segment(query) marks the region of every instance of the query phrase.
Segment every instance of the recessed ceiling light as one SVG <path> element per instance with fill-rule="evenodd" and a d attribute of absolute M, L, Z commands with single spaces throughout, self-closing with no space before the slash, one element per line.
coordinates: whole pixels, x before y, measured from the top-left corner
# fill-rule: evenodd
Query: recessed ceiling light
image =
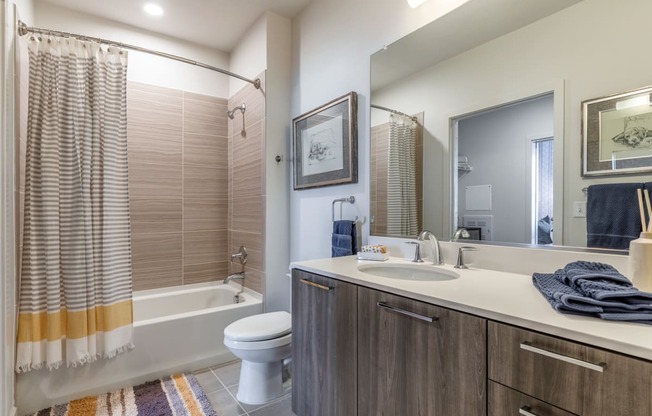
<path fill-rule="evenodd" d="M 421 5 L 427 1 L 428 0 L 407 0 L 407 4 L 408 3 L 410 7 L 415 8 L 419 7 Z"/>
<path fill-rule="evenodd" d="M 147 3 L 143 6 L 143 10 L 150 15 L 155 16 L 162 16 L 164 13 L 164 9 L 159 5 L 155 3 Z"/>

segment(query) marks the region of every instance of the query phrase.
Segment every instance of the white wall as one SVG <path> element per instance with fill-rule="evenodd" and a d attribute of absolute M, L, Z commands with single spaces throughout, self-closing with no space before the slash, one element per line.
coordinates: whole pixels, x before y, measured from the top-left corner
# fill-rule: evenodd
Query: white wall
<path fill-rule="evenodd" d="M 2 373 L 0 380 L 0 414 L 11 415 L 14 410 L 14 356 L 16 305 L 15 295 L 16 291 L 16 271 L 15 252 L 16 248 L 14 216 L 15 198 L 15 150 L 16 134 L 14 90 L 18 88 L 14 64 L 15 27 L 14 21 L 19 18 L 29 24 L 33 22 L 33 4 L 31 0 L 7 0 L 2 2 L 2 30 L 0 37 L 2 48 L 2 66 L 0 70 L 2 90 L 0 97 L 0 139 L 0 262 L 0 298 L 2 302 L 0 325 L 0 369 Z"/>
<path fill-rule="evenodd" d="M 290 310 L 291 303 L 290 279 L 286 278 L 290 257 L 289 230 L 290 226 L 289 207 L 289 154 L 290 132 L 288 122 L 290 114 L 291 66 L 291 20 L 272 13 L 267 13 L 267 32 L 266 53 L 267 61 L 266 84 L 266 149 L 263 156 L 266 168 L 265 237 L 265 311 Z M 278 154 L 283 158 L 279 164 L 274 160 Z"/>
<path fill-rule="evenodd" d="M 140 29 L 113 21 L 96 17 L 57 6 L 40 0 L 35 6 L 35 26 L 47 29 L 59 30 L 121 42 L 172 54 L 225 69 L 229 70 L 229 55 L 225 52 Z M 129 51 L 129 63 L 128 80 L 134 81 L 224 98 L 229 97 L 229 77 L 207 69 L 136 51 Z"/>
<path fill-rule="evenodd" d="M 230 57 L 229 70 L 246 78 L 253 79 L 267 68 L 267 47 L 266 47 L 268 36 L 268 15 L 262 15 L 249 29 L 231 52 Z M 235 78 L 229 78 L 230 97 L 245 86 L 246 82 Z"/>
<path fill-rule="evenodd" d="M 464 215 L 493 215 L 492 240 L 498 242 L 509 242 L 531 244 L 532 234 L 532 140 L 553 137 L 553 95 L 546 96 L 476 115 L 459 121 L 458 134 L 458 155 L 467 157 L 473 170 L 461 177 L 458 182 L 458 207 L 459 225 Z M 487 211 L 465 211 L 466 203 L 465 186 L 492 185 L 492 209 Z"/>
<path fill-rule="evenodd" d="M 641 53 L 642 39 L 647 39 L 647 17 L 652 14 L 652 3 L 648 0 L 628 0 L 616 2 L 609 0 L 586 0 L 546 18 L 452 58 L 405 81 L 411 100 L 402 102 L 401 112 L 412 113 L 424 110 L 410 105 L 421 103 L 426 97 L 432 102 L 431 111 L 425 111 L 426 122 L 431 121 L 424 146 L 428 145 L 428 134 L 440 153 L 447 150 L 449 135 L 449 118 L 476 109 L 551 90 L 563 81 L 565 86 L 565 113 L 563 129 L 565 178 L 563 188 L 565 207 L 562 218 L 564 226 L 563 245 L 579 246 L 585 245 L 585 220 L 571 217 L 571 202 L 586 200 L 581 189 L 593 183 L 641 180 L 641 176 L 623 176 L 611 178 L 585 179 L 580 178 L 581 122 L 580 102 L 584 100 L 634 89 L 651 84 L 652 54 Z M 403 1 L 387 2 L 377 6 L 362 2 L 357 6 L 339 8 L 341 2 L 318 0 L 295 21 L 295 78 L 293 115 L 306 110 L 347 89 L 355 89 L 368 94 L 369 55 L 398 30 L 404 30 L 410 25 L 388 24 L 390 15 L 401 16 Z M 329 204 L 333 197 L 360 192 L 358 200 L 367 203 L 366 166 L 361 166 L 360 185 L 335 187 L 322 190 L 294 192 L 292 196 L 292 257 L 296 259 L 327 256 Z M 360 124 L 360 158 L 365 165 L 368 158 L 368 126 Z M 348 16 L 365 16 L 352 30 L 341 31 Z M 431 166 L 423 177 L 437 178 L 449 174 L 439 166 Z M 440 201 L 447 197 L 437 189 L 429 196 Z M 414 80 L 419 77 L 429 77 L 428 86 Z M 364 96 L 361 103 L 363 115 L 369 101 Z M 461 23 L 459 32 L 450 36 L 463 36 L 465 28 Z M 367 205 L 359 207 L 366 216 Z M 317 41 L 324 43 L 320 48 L 315 45 Z"/>
<path fill-rule="evenodd" d="M 416 29 L 463 4 L 466 0 L 431 0 L 417 9 L 411 9 L 404 0 L 315 0 L 292 21 L 292 117 L 296 117 L 350 91 L 358 92 L 358 183 L 354 184 L 296 191 L 291 192 L 291 260 L 300 260 L 330 256 L 331 214 L 331 202 L 335 199 L 352 195 L 356 197 L 355 205 L 345 204 L 344 209 L 344 218 L 365 217 L 368 221 L 364 224 L 363 235 L 368 235 L 369 195 L 368 178 L 369 118 L 369 58 L 371 54 Z"/>

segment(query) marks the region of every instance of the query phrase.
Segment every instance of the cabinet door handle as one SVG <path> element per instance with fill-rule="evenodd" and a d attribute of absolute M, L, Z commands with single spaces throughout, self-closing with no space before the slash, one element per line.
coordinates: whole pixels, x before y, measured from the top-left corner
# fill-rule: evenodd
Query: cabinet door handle
<path fill-rule="evenodd" d="M 520 344 L 520 348 L 531 352 L 545 356 L 562 361 L 576 365 L 599 372 L 603 372 L 604 368 L 607 364 L 603 363 L 596 364 L 589 362 L 577 359 L 543 349 L 535 347 L 528 341 L 525 341 Z"/>
<path fill-rule="evenodd" d="M 438 320 L 439 318 L 435 316 L 431 317 L 422 315 L 414 312 L 403 309 L 389 305 L 387 303 L 380 301 L 382 302 L 377 302 L 377 306 L 387 310 L 405 315 L 431 323 Z"/>
<path fill-rule="evenodd" d="M 531 410 L 530 407 L 526 406 L 524 406 L 519 409 L 519 414 L 523 416 L 539 416 L 535 414 L 530 412 L 529 410 Z"/>
<path fill-rule="evenodd" d="M 324 290 L 329 291 L 333 289 L 332 287 L 327 286 L 323 285 L 310 281 L 306 279 L 301 279 L 300 281 L 305 284 Z"/>

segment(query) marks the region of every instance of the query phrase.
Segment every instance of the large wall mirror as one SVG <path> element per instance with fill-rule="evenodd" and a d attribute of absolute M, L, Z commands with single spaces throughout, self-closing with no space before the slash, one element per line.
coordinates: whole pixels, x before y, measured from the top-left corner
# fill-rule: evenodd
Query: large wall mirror
<path fill-rule="evenodd" d="M 450 240 L 461 226 L 468 230 L 469 238 L 499 243 L 587 247 L 586 188 L 593 184 L 651 182 L 651 175 L 634 174 L 582 177 L 581 102 L 652 85 L 652 54 L 642 53 L 646 31 L 646 18 L 652 11 L 650 0 L 581 0 L 524 1 L 520 0 L 470 0 L 456 10 L 371 55 L 370 214 L 372 235 L 413 237 L 422 229 L 432 230 L 439 239 Z"/>

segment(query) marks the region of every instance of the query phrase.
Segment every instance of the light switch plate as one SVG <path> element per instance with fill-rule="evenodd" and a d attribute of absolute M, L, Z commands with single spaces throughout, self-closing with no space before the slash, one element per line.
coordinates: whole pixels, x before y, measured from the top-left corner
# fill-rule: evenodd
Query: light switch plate
<path fill-rule="evenodd" d="M 574 201 L 573 204 L 573 217 L 578 218 L 585 218 L 586 216 L 586 202 L 584 201 Z"/>

